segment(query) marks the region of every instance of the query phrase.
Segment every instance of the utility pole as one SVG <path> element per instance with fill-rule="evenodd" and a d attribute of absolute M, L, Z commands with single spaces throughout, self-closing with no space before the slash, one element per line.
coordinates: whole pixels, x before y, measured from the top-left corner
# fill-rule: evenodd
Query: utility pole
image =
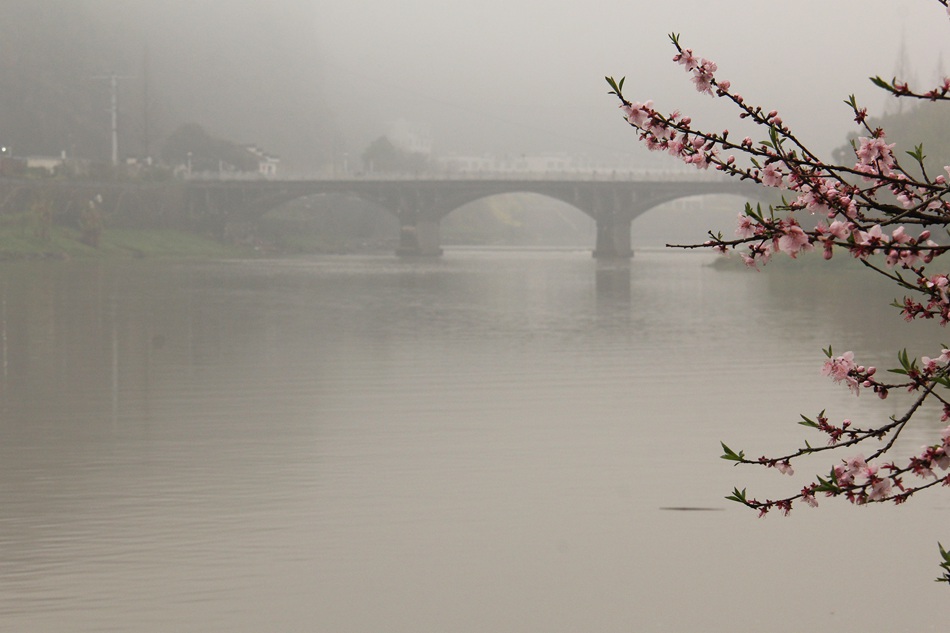
<path fill-rule="evenodd" d="M 92 78 L 97 79 L 107 79 L 110 81 L 111 93 L 111 105 L 110 109 L 111 113 L 111 158 L 113 166 L 118 166 L 118 87 L 119 79 L 129 79 L 132 77 L 119 77 L 114 72 L 107 76 L 97 76 Z"/>
<path fill-rule="evenodd" d="M 150 64 L 148 43 L 144 45 L 143 62 L 143 146 L 144 154 L 143 159 L 151 166 L 150 142 L 149 99 L 149 66 Z"/>
<path fill-rule="evenodd" d="M 110 78 L 111 88 L 111 123 L 112 153 L 111 155 L 113 167 L 118 164 L 118 100 L 117 96 L 118 80 L 116 75 L 113 71 Z"/>

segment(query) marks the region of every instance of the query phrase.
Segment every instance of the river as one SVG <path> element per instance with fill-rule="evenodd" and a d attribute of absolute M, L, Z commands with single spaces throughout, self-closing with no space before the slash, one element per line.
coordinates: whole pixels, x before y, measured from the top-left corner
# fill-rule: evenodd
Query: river
<path fill-rule="evenodd" d="M 901 507 L 857 507 L 822 499 L 820 507 L 762 519 L 723 498 L 736 484 L 761 497 L 793 492 L 808 481 L 805 466 L 793 477 L 732 467 L 720 459 L 719 440 L 754 454 L 777 453 L 814 437 L 796 423 L 799 413 L 865 418 L 898 412 L 901 399 L 854 398 L 819 374 L 824 346 L 854 350 L 862 361 L 889 368 L 899 346 L 926 355 L 949 336 L 929 324 L 905 326 L 889 303 L 891 290 L 849 269 L 796 268 L 762 273 L 711 267 L 711 255 L 642 249 L 628 265 L 597 262 L 584 250 L 448 250 L 441 259 L 420 261 L 381 256 L 339 256 L 275 261 L 6 263 L 0 270 L 0 630 L 32 633 L 332 631 L 336 633 L 804 632 L 946 631 L 947 587 L 936 582 L 939 540 L 950 546 L 950 504 L 945 493 L 926 494 Z M 942 426 L 938 420 L 908 432 L 899 449 L 912 451 Z"/>

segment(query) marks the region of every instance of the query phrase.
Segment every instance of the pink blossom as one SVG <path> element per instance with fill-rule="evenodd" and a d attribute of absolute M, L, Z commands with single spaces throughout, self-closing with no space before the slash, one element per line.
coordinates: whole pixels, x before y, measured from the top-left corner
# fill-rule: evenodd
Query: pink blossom
<path fill-rule="evenodd" d="M 778 240 L 778 250 L 786 253 L 794 258 L 800 253 L 804 251 L 811 250 L 812 246 L 807 235 L 798 224 L 791 224 L 786 228 L 784 233 Z"/>
<path fill-rule="evenodd" d="M 692 49 L 686 49 L 673 57 L 673 61 L 674 61 L 684 66 L 687 71 L 694 69 L 698 64 L 698 60 L 694 57 Z"/>
<path fill-rule="evenodd" d="M 828 232 L 836 238 L 840 240 L 846 240 L 851 233 L 854 227 L 853 223 L 847 222 L 843 222 L 836 220 L 828 227 Z"/>
<path fill-rule="evenodd" d="M 708 153 L 701 152 L 697 152 L 683 159 L 685 163 L 692 164 L 699 169 L 708 169 L 712 159 L 716 154 L 712 152 Z"/>
<path fill-rule="evenodd" d="M 670 155 L 675 156 L 680 156 L 683 152 L 686 146 L 683 140 L 671 140 L 668 145 L 668 151 Z"/>
<path fill-rule="evenodd" d="M 621 108 L 627 121 L 632 125 L 643 128 L 652 110 L 652 101 L 648 101 L 644 103 L 635 102 L 629 105 L 623 104 Z"/>
<path fill-rule="evenodd" d="M 697 91 L 703 93 L 713 96 L 712 86 L 712 82 L 715 72 L 718 68 L 715 63 L 705 59 L 703 59 L 700 64 L 693 69 L 694 75 L 692 79 Z"/>
<path fill-rule="evenodd" d="M 835 383 L 842 382 L 848 385 L 849 389 L 857 394 L 859 385 L 856 379 L 850 375 L 852 371 L 856 370 L 857 366 L 854 361 L 854 356 L 853 352 L 849 351 L 838 357 L 832 358 L 825 362 L 822 368 L 821 373 L 826 376 L 830 376 Z"/>
<path fill-rule="evenodd" d="M 740 213 L 738 216 L 738 224 L 735 232 L 736 236 L 742 239 L 753 237 L 755 234 L 755 223 L 752 217 L 744 213 Z"/>
<path fill-rule="evenodd" d="M 792 475 L 794 474 L 794 470 L 789 461 L 785 460 L 785 461 L 776 462 L 775 467 L 781 474 Z"/>
<path fill-rule="evenodd" d="M 801 189 L 803 193 L 801 194 L 793 201 L 793 205 L 799 208 L 804 208 L 813 213 L 820 212 L 827 212 L 831 210 L 824 202 L 817 191 L 809 185 L 803 185 Z"/>
<path fill-rule="evenodd" d="M 946 274 L 937 274 L 932 276 L 929 280 L 924 280 L 924 287 L 938 292 L 942 301 L 946 302 L 948 299 L 948 286 L 950 286 L 950 281 Z"/>
<path fill-rule="evenodd" d="M 765 265 L 770 261 L 772 254 L 772 246 L 770 241 L 764 241 L 759 244 L 751 246 L 748 253 L 742 253 L 740 256 L 748 267 L 758 270 L 758 264 Z"/>
<path fill-rule="evenodd" d="M 950 466 L 950 450 L 945 447 L 938 447 L 933 452 L 933 459 L 935 464 L 942 470 L 947 470 Z"/>
<path fill-rule="evenodd" d="M 912 238 L 907 234 L 903 225 L 901 225 L 892 231 L 891 242 L 897 244 L 903 244 L 911 241 Z"/>
<path fill-rule="evenodd" d="M 878 166 L 882 169 L 889 170 L 895 166 L 892 150 L 895 144 L 885 144 L 882 138 L 870 138 L 862 137 L 859 139 L 860 145 L 856 152 L 859 161 L 858 165 L 865 166 Z"/>
<path fill-rule="evenodd" d="M 833 242 L 829 241 L 825 241 L 823 247 L 823 251 L 822 255 L 825 260 L 829 260 L 833 258 L 834 246 Z"/>
<path fill-rule="evenodd" d="M 867 231 L 859 231 L 856 240 L 860 245 L 867 246 L 875 246 L 885 244 L 889 241 L 888 236 L 885 236 L 880 225 L 876 224 Z"/>
<path fill-rule="evenodd" d="M 704 73 L 696 73 L 693 77 L 693 82 L 696 86 L 696 91 L 701 92 L 705 94 L 712 95 L 712 77 Z"/>
<path fill-rule="evenodd" d="M 746 266 L 755 270 L 758 270 L 758 264 L 759 262 L 755 259 L 754 254 L 740 253 L 740 256 Z"/>
<path fill-rule="evenodd" d="M 936 359 L 925 356 L 921 356 L 921 370 L 929 374 L 934 374 L 939 368 L 938 363 L 939 359 Z"/>
<path fill-rule="evenodd" d="M 838 357 L 827 360 L 822 369 L 822 374 L 832 377 L 836 382 L 844 379 L 848 376 L 849 372 L 856 368 L 854 361 L 854 356 L 853 352 L 849 351 Z"/>
<path fill-rule="evenodd" d="M 868 466 L 862 454 L 859 454 L 847 460 L 844 460 L 842 465 L 834 466 L 835 477 L 839 486 L 847 487 L 855 483 L 855 478 L 867 470 Z"/>
<path fill-rule="evenodd" d="M 782 171 L 773 163 L 769 163 L 762 171 L 762 175 L 761 176 L 763 184 L 770 187 L 782 187 L 784 182 Z"/>
<path fill-rule="evenodd" d="M 890 479 L 886 477 L 882 479 L 878 478 L 874 478 L 867 499 L 870 501 L 878 501 L 886 498 L 891 493 L 891 483 Z"/>

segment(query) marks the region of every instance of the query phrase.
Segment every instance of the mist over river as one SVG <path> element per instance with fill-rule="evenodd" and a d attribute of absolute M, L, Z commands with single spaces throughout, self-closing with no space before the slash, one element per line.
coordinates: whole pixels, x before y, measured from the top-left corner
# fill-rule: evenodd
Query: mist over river
<path fill-rule="evenodd" d="M 759 273 L 713 266 L 710 254 L 640 249 L 629 263 L 599 263 L 585 250 L 447 250 L 442 259 L 404 260 L 388 256 L 324 256 L 305 259 L 203 262 L 23 262 L 0 266 L 0 630 L 38 633 L 331 631 L 337 633 L 553 633 L 946 631 L 946 586 L 937 584 L 938 540 L 950 545 L 950 504 L 944 491 L 919 496 L 902 507 L 856 507 L 821 498 L 821 507 L 763 519 L 723 498 L 736 484 L 763 498 L 793 492 L 830 466 L 827 457 L 799 465 L 795 477 L 734 468 L 720 458 L 719 440 L 755 455 L 781 452 L 818 438 L 795 422 L 826 408 L 832 420 L 900 412 L 900 393 L 883 403 L 867 393 L 857 399 L 819 374 L 823 348 L 853 349 L 861 362 L 888 368 L 900 347 L 932 356 L 950 336 L 932 324 L 904 324 L 889 303 L 891 291 L 852 268 L 803 267 Z M 909 429 L 898 449 L 912 452 L 942 426 L 937 415 L 928 427 Z"/>

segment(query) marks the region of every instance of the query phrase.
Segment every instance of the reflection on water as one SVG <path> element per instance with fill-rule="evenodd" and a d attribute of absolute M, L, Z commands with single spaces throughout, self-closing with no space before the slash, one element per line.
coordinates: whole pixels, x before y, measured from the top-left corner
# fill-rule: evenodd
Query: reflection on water
<path fill-rule="evenodd" d="M 802 482 L 724 467 L 717 457 L 719 439 L 744 441 L 749 451 L 768 451 L 800 441 L 797 414 L 829 407 L 842 416 L 878 413 L 881 402 L 850 399 L 818 376 L 822 347 L 840 341 L 886 367 L 897 340 L 893 310 L 860 305 L 867 288 L 848 272 L 819 278 L 791 270 L 762 275 L 709 268 L 706 255 L 642 251 L 628 264 L 599 264 L 586 253 L 451 251 L 438 261 L 405 261 L 384 257 L 332 257 L 309 260 L 170 264 L 165 262 L 4 264 L 0 281 L 0 619 L 9 630 L 50 631 L 522 631 L 943 630 L 930 616 L 941 611 L 945 595 L 936 584 L 936 541 L 947 537 L 948 504 L 931 495 L 901 509 L 827 507 L 761 522 L 721 499 L 737 483 L 777 494 Z M 852 596 L 889 595 L 889 600 L 840 599 L 840 593 L 815 591 L 829 582 Z M 926 353 L 931 331 L 913 327 L 911 345 Z"/>

